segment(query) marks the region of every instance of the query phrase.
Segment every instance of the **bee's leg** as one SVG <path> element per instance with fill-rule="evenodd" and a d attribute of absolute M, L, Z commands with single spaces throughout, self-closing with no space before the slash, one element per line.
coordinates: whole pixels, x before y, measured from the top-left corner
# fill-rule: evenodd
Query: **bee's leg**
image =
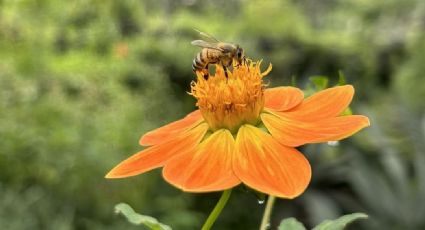
<path fill-rule="evenodd" d="M 204 79 L 207 80 L 208 80 L 209 77 L 208 70 L 205 70 L 204 68 L 203 75 Z"/>
<path fill-rule="evenodd" d="M 239 67 L 246 64 L 246 59 L 244 56 L 240 62 L 239 60 L 237 66 Z"/>
<path fill-rule="evenodd" d="M 228 69 L 225 65 L 221 65 L 223 66 L 223 68 L 225 75 L 226 79 L 228 79 Z"/>
<path fill-rule="evenodd" d="M 203 70 L 203 76 L 205 80 L 208 80 L 209 76 L 209 68 L 208 70 L 209 64 L 207 64 Z"/>

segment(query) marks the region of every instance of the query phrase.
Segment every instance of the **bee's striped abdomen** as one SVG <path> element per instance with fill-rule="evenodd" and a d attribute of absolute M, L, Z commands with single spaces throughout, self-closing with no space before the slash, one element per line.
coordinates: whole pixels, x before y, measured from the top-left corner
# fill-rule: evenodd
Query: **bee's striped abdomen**
<path fill-rule="evenodd" d="M 199 53 L 198 53 L 194 59 L 192 64 L 192 68 L 195 73 L 196 70 L 200 70 L 205 68 L 207 64 L 205 61 L 205 60 L 202 55 L 202 51 L 203 53 L 205 49 L 204 49 Z"/>

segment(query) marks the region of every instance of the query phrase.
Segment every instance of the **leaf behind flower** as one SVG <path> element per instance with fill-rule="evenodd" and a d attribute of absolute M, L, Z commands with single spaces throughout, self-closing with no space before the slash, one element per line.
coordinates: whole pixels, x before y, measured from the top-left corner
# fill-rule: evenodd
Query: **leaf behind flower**
<path fill-rule="evenodd" d="M 304 225 L 294 218 L 288 218 L 283 220 L 282 220 L 278 228 L 278 230 L 306 230 L 306 227 L 305 229 Z"/>
<path fill-rule="evenodd" d="M 326 220 L 321 223 L 312 229 L 315 230 L 343 230 L 345 227 L 347 225 L 355 220 L 360 219 L 364 219 L 369 217 L 366 214 L 362 213 L 353 213 L 351 214 L 350 214 L 342 216 L 335 220 Z"/>
<path fill-rule="evenodd" d="M 128 204 L 124 203 L 120 203 L 115 206 L 115 213 L 120 213 L 126 217 L 129 222 L 135 225 L 143 225 L 147 227 L 152 230 L 172 230 L 172 228 L 167 225 L 160 223 L 157 219 L 150 216 L 142 215 L 138 213 L 135 212 Z"/>

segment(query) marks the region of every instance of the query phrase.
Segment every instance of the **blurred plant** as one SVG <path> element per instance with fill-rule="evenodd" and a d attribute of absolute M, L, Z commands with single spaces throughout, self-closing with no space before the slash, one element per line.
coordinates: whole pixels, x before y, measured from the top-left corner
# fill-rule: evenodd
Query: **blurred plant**
<path fill-rule="evenodd" d="M 361 200 L 361 204 L 364 209 L 369 211 L 372 221 L 368 224 L 368 228 L 405 229 L 421 229 L 425 227 L 425 222 L 422 215 L 425 211 L 425 145 L 423 141 L 425 136 L 424 116 L 418 117 L 415 112 L 409 110 L 409 108 L 399 104 L 394 110 L 391 104 L 376 101 L 382 105 L 376 105 L 367 109 L 372 119 L 376 121 L 376 127 L 372 127 L 369 134 L 373 137 L 363 144 L 359 150 L 347 149 L 352 155 L 352 167 L 358 169 L 352 172 L 349 178 L 354 190 Z M 394 94 L 385 100 L 396 101 L 399 95 Z M 367 155 L 358 154 L 358 151 L 366 151 Z"/>
<path fill-rule="evenodd" d="M 170 230 L 172 229 L 168 226 L 164 224 L 158 222 L 155 218 L 148 216 L 142 215 L 135 212 L 134 211 L 129 205 L 124 203 L 120 203 L 115 206 L 115 212 L 118 213 L 122 213 L 127 219 L 127 220 L 133 224 L 138 225 L 143 225 L 153 230 Z"/>
<path fill-rule="evenodd" d="M 350 223 L 358 219 L 362 219 L 367 218 L 367 215 L 366 215 L 362 213 L 352 213 L 354 214 L 345 215 L 335 220 L 327 220 L 314 227 L 312 230 L 343 230 Z M 281 230 L 303 230 L 307 229 L 303 226 L 303 224 L 299 222 L 294 218 L 287 218 L 289 219 L 284 219 L 280 224 L 278 229 Z"/>

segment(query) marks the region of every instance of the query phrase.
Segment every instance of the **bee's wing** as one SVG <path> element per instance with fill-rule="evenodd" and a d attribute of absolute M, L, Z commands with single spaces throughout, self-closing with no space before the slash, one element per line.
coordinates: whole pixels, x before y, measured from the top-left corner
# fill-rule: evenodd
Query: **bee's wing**
<path fill-rule="evenodd" d="M 217 46 L 218 44 L 219 43 L 215 43 L 207 42 L 203 40 L 195 40 L 191 42 L 192 45 L 197 46 L 204 48 L 216 49 L 217 50 L 223 51 L 224 50 Z"/>
<path fill-rule="evenodd" d="M 211 42 L 216 43 L 220 42 L 220 41 L 211 35 L 205 32 L 199 31 L 201 30 L 193 29 L 196 31 L 206 40 Z"/>

